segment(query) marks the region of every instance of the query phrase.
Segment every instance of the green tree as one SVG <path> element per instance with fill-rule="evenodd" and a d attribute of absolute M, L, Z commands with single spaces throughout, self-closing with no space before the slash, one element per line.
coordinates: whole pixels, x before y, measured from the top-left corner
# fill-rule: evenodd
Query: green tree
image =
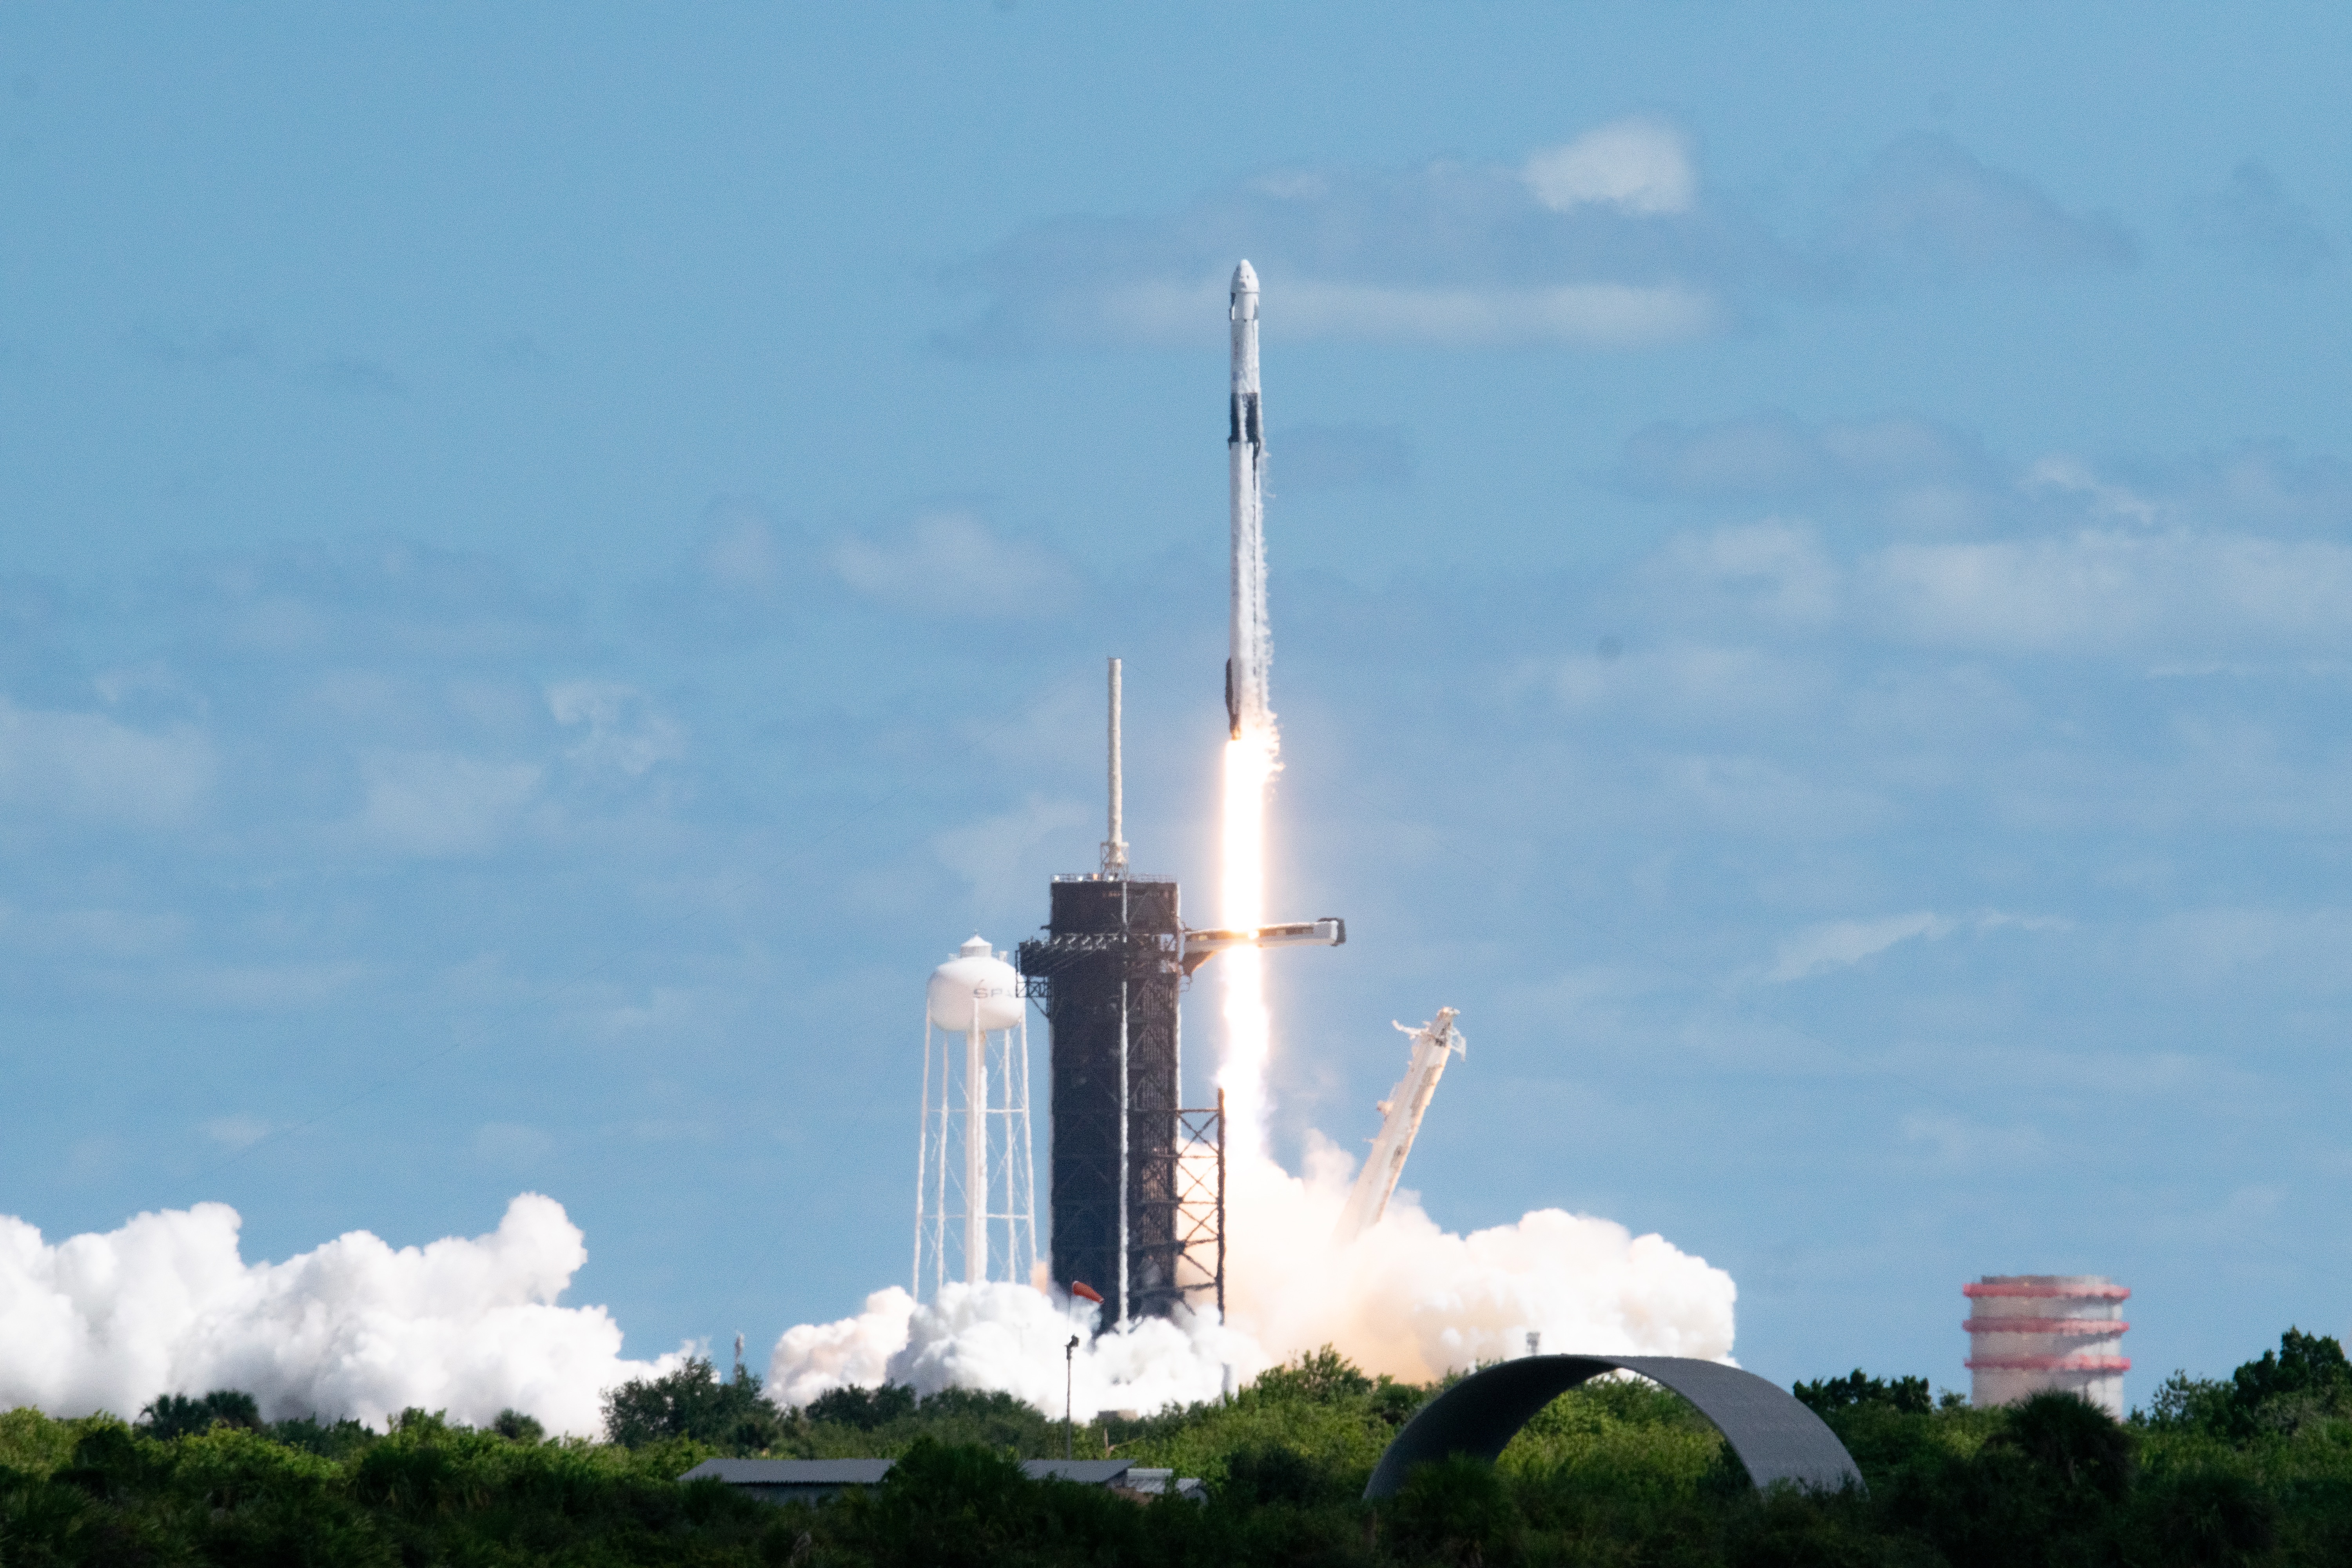
<path fill-rule="evenodd" d="M 734 1379 L 721 1383 L 709 1358 L 692 1358 L 677 1371 L 652 1380 L 634 1380 L 606 1393 L 601 1405 L 608 1441 L 628 1447 L 677 1438 L 692 1439 L 734 1454 L 758 1453 L 774 1446 L 785 1433 L 785 1416 L 762 1393 L 760 1377 L 739 1366 Z"/>
<path fill-rule="evenodd" d="M 1917 1376 L 1883 1379 L 1867 1375 L 1858 1368 L 1845 1377 L 1822 1379 L 1795 1384 L 1791 1392 L 1799 1401 L 1822 1415 L 1867 1404 L 1883 1405 L 1906 1414 L 1926 1415 L 1933 1408 L 1928 1379 Z"/>
<path fill-rule="evenodd" d="M 918 1403 L 915 1390 L 909 1386 L 885 1384 L 876 1388 L 847 1386 L 826 1393 L 806 1407 L 805 1415 L 812 1420 L 871 1431 L 915 1414 Z"/>
<path fill-rule="evenodd" d="M 1416 1467 L 1383 1513 L 1383 1533 L 1393 1546 L 1412 1554 L 1409 1560 L 1478 1568 L 1485 1563 L 1508 1562 L 1515 1556 L 1523 1527 L 1520 1513 L 1496 1467 L 1474 1458 L 1460 1455 Z"/>
<path fill-rule="evenodd" d="M 2293 1431 L 2307 1422 L 2352 1412 L 2352 1369 L 2339 1342 L 2332 1337 L 2305 1334 L 2292 1326 L 2283 1334 L 2279 1349 L 2237 1368 L 2231 1377 L 2231 1403 L 2238 1436 L 2263 1430 Z"/>
<path fill-rule="evenodd" d="M 1376 1385 L 1372 1380 L 1328 1343 L 1313 1352 L 1303 1352 L 1292 1361 L 1261 1373 L 1251 1386 L 1259 1396 L 1269 1401 L 1297 1401 L 1324 1405 L 1346 1403 L 1370 1395 Z"/>
<path fill-rule="evenodd" d="M 257 1402 L 252 1394 L 236 1390 L 215 1390 L 198 1398 L 169 1394 L 152 1402 L 141 1411 L 137 1429 L 142 1435 L 162 1440 L 206 1432 L 215 1425 L 258 1431 L 262 1426 Z"/>
<path fill-rule="evenodd" d="M 544 1426 L 534 1417 L 511 1408 L 501 1410 L 492 1423 L 491 1429 L 510 1441 L 534 1444 L 545 1440 Z"/>

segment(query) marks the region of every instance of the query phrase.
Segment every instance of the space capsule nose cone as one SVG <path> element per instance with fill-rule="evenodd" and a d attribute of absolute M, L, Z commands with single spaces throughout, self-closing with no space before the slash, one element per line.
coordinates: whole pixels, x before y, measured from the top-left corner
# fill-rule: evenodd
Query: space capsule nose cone
<path fill-rule="evenodd" d="M 1233 277 L 1232 292 L 1236 294 L 1258 292 L 1258 279 L 1250 262 L 1244 258 L 1239 263 Z"/>

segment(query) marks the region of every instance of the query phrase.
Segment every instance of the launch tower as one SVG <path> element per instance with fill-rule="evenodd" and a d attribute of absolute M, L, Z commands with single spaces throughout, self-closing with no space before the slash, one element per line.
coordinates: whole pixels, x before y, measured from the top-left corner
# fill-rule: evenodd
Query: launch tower
<path fill-rule="evenodd" d="M 1122 834 L 1121 671 L 1117 658 L 1109 662 L 1109 830 L 1097 872 L 1054 878 L 1045 935 L 1020 945 L 1016 959 L 1027 990 L 1046 1014 L 1051 1034 L 1050 1274 L 1057 1287 L 1084 1282 L 1101 1294 L 1106 1324 L 1169 1312 L 1192 1292 L 1213 1291 L 1223 1309 L 1221 1116 L 1181 1107 L 1180 994 L 1185 973 L 1180 887 L 1173 879 L 1130 872 Z"/>
<path fill-rule="evenodd" d="M 1021 944 L 1019 966 L 1044 1006 L 1051 1030 L 1051 1276 L 1058 1287 L 1084 1281 L 1103 1294 L 1106 1322 L 1166 1313 L 1184 1295 L 1178 1282 L 1179 1228 L 1177 1175 L 1181 1071 L 1178 944 L 1181 934 L 1179 885 L 1168 879 L 1105 872 L 1055 878 L 1050 888 L 1050 921 L 1044 939 Z"/>

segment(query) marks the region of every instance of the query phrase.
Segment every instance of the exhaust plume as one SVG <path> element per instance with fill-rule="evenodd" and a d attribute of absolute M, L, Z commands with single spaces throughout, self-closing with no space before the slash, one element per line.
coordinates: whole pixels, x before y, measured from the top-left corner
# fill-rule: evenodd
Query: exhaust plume
<path fill-rule="evenodd" d="M 280 1264 L 242 1260 L 237 1212 L 218 1202 L 138 1215 L 117 1230 L 48 1243 L 23 1219 L 0 1215 L 0 1409 L 30 1405 L 61 1416 L 108 1411 L 128 1418 L 159 1395 L 234 1388 L 254 1394 L 265 1419 L 352 1416 L 377 1425 L 411 1405 L 481 1426 L 509 1407 L 534 1415 L 552 1433 L 599 1435 L 602 1392 L 630 1379 L 659 1375 L 682 1363 L 683 1352 L 647 1363 L 621 1358 L 622 1331 L 604 1308 L 555 1304 L 586 1258 L 583 1235 L 554 1199 L 530 1193 L 513 1198 L 494 1233 L 395 1249 L 367 1231 L 354 1231 Z"/>
<path fill-rule="evenodd" d="M 947 1286 L 937 1302 L 919 1305 L 897 1287 L 872 1294 L 857 1317 L 788 1331 L 769 1364 L 770 1389 L 798 1405 L 836 1387 L 898 1382 L 927 1394 L 950 1386 L 1009 1392 L 1052 1414 L 1062 1409 L 1065 1342 L 1074 1331 L 1085 1336 L 1074 1364 L 1076 1417 L 1210 1399 L 1297 1353 L 1329 1343 L 1368 1371 L 1417 1383 L 1521 1352 L 1530 1331 L 1559 1350 L 1727 1358 L 1733 1343 L 1736 1288 L 1728 1275 L 1653 1235 L 1635 1237 L 1612 1221 L 1549 1208 L 1466 1237 L 1444 1231 L 1402 1190 L 1381 1222 L 1349 1241 L 1333 1235 L 1350 1188 L 1351 1157 L 1318 1139 L 1302 1178 L 1259 1156 L 1229 1163 L 1229 1325 L 1207 1312 L 1136 1321 L 1124 1331 L 1095 1332 L 1093 1307 L 1023 1285 Z"/>

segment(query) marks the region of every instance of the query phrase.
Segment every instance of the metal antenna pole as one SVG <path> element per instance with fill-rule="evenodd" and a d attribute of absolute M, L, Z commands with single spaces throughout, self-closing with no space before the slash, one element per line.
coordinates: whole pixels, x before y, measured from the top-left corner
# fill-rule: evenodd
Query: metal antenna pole
<path fill-rule="evenodd" d="M 1068 1341 L 1066 1349 L 1066 1459 L 1074 1458 L 1074 1356 L 1080 1341 L 1075 1333 Z"/>
<path fill-rule="evenodd" d="M 1216 1261 L 1215 1291 L 1220 1326 L 1226 1322 L 1225 1278 L 1226 1239 L 1226 1138 L 1225 1093 L 1221 1085 L 1217 1094 L 1217 1134 L 1216 1155 L 1217 1185 L 1215 1205 L 1216 1225 Z"/>
<path fill-rule="evenodd" d="M 1108 658 L 1108 836 L 1102 847 L 1101 871 L 1107 878 L 1127 876 L 1129 847 L 1123 838 L 1122 697 L 1122 661 L 1117 658 Z"/>
<path fill-rule="evenodd" d="M 931 1056 L 931 1026 L 927 1008 L 925 1018 L 924 1050 L 919 1140 L 919 1155 L 912 1284 L 909 1291 L 919 1302 L 923 1241 L 926 1218 L 924 1202 L 930 1140 L 929 1088 Z"/>
<path fill-rule="evenodd" d="M 966 1282 L 977 1284 L 986 1280 L 988 1196 L 985 1037 L 980 1011 L 981 997 L 974 995 L 972 1022 L 966 1035 L 965 1089 L 965 1216 L 964 1259 Z"/>

